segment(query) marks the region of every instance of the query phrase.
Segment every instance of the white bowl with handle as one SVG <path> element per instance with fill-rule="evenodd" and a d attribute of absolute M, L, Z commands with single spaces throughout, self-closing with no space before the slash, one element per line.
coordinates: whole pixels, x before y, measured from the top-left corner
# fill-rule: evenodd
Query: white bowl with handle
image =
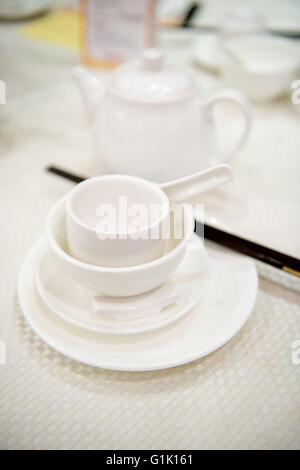
<path fill-rule="evenodd" d="M 175 227 L 171 232 L 171 239 L 167 241 L 165 250 L 163 255 L 152 261 L 134 266 L 124 267 L 119 268 L 115 267 L 105 267 L 88 264 L 81 261 L 70 255 L 66 232 L 65 197 L 56 203 L 50 212 L 46 224 L 46 235 L 50 248 L 55 260 L 65 272 L 81 285 L 90 291 L 97 294 L 115 297 L 122 297 L 138 295 L 149 291 L 163 284 L 175 270 L 184 256 L 189 242 L 194 231 L 194 220 L 191 208 L 187 205 L 183 206 L 183 222 L 182 238 L 177 239 L 174 235 L 176 229 L 178 234 L 180 232 L 179 227 Z"/>

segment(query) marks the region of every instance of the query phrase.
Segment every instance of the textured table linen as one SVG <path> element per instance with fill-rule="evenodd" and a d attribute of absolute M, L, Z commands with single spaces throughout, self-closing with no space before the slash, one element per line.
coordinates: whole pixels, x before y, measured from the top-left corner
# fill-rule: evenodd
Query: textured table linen
<path fill-rule="evenodd" d="M 1 27 L 2 49 L 0 76 L 7 84 L 7 104 L 0 107 L 0 339 L 6 344 L 6 363 L 0 366 L 0 447 L 7 449 L 102 449 L 141 449 L 254 448 L 267 449 L 274 448 L 295 449 L 300 447 L 300 366 L 292 362 L 293 342 L 300 339 L 300 280 L 260 266 L 260 289 L 253 314 L 240 332 L 227 344 L 215 353 L 193 363 L 173 369 L 143 373 L 112 372 L 82 365 L 57 353 L 40 340 L 25 322 L 18 304 L 16 290 L 18 271 L 28 250 L 43 233 L 46 216 L 52 204 L 74 186 L 69 182 L 43 171 L 48 164 L 55 163 L 86 175 L 102 171 L 94 162 L 89 132 L 78 92 L 68 75 L 71 66 L 79 61 L 77 55 L 72 52 L 21 38 L 11 27 Z M 253 129 L 247 145 L 233 163 L 235 178 L 233 182 L 200 198 L 206 210 L 237 233 L 300 258 L 300 114 L 287 99 L 271 106 L 255 106 Z M 204 94 L 223 86 L 220 80 L 198 71 Z M 228 108 L 228 136 L 229 140 L 234 139 L 236 118 L 235 110 Z M 17 54 L 13 61 L 11 50 Z"/>

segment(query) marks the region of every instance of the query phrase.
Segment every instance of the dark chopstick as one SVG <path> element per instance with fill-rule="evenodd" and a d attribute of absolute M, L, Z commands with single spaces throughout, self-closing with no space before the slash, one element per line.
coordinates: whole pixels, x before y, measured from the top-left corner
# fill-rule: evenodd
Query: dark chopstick
<path fill-rule="evenodd" d="M 54 166 L 50 166 L 46 168 L 46 171 L 50 172 L 69 180 L 77 183 L 83 182 L 82 181 L 87 178 L 81 177 L 80 177 L 67 171 Z"/>
<path fill-rule="evenodd" d="M 204 227 L 204 237 L 221 245 L 265 263 L 289 273 L 300 277 L 300 260 L 286 254 L 277 251 L 259 244 L 224 231 L 218 228 L 214 227 L 195 221 L 195 232 L 199 234 L 203 233 L 203 225 Z"/>
<path fill-rule="evenodd" d="M 184 20 L 163 19 L 159 21 L 159 25 L 168 29 L 187 27 L 192 30 L 199 33 L 213 33 L 218 34 L 218 27 L 211 24 L 196 24 L 195 22 L 191 23 L 190 18 L 188 18 L 188 23 L 184 25 Z M 291 39 L 300 39 L 300 30 L 294 29 L 296 30 L 272 29 L 268 29 L 266 32 L 274 36 L 285 37 Z M 195 12 L 193 12 L 193 17 Z"/>
<path fill-rule="evenodd" d="M 191 5 L 189 5 L 186 11 L 182 20 L 181 26 L 182 28 L 186 28 L 190 26 L 192 18 L 193 18 L 196 13 L 200 9 L 202 5 L 196 2 L 192 2 Z"/>
<path fill-rule="evenodd" d="M 203 235 L 203 227 L 205 238 L 238 252 L 244 254 L 262 262 L 294 275 L 300 277 L 300 260 L 296 258 L 269 248 L 227 232 L 215 227 L 195 221 L 195 231 L 198 236 Z M 60 169 L 54 166 L 49 166 L 46 170 L 57 175 L 77 183 L 81 182 L 86 178 L 73 174 L 65 170 Z"/>

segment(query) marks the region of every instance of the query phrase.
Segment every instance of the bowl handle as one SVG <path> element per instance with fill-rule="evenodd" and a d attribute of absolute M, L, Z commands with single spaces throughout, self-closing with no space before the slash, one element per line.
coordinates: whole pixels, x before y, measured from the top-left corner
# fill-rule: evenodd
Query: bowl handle
<path fill-rule="evenodd" d="M 214 105 L 219 102 L 224 101 L 229 101 L 234 103 L 241 109 L 245 122 L 245 126 L 238 142 L 233 149 L 227 154 L 221 153 L 218 155 L 212 155 L 213 164 L 222 163 L 234 157 L 241 149 L 245 143 L 249 134 L 251 128 L 252 122 L 252 108 L 249 99 L 241 92 L 237 90 L 231 89 L 226 89 L 216 93 L 202 102 L 202 109 L 204 113 L 206 122 L 211 122 L 211 113 Z"/>

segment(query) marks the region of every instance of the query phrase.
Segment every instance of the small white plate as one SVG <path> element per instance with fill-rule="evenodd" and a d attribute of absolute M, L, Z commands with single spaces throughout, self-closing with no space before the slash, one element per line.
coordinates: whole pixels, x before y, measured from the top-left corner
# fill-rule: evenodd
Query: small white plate
<path fill-rule="evenodd" d="M 123 320 L 118 312 L 119 319 L 110 316 L 94 312 L 93 307 L 94 295 L 75 282 L 60 269 L 53 259 L 47 245 L 46 241 L 41 242 L 36 269 L 36 283 L 39 294 L 49 309 L 65 320 L 72 324 L 90 331 L 106 334 L 136 334 L 160 328 L 180 318 L 193 308 L 199 300 L 202 294 L 208 274 L 208 257 L 200 239 L 194 236 L 193 250 L 188 248 L 186 254 L 170 280 L 163 286 L 174 288 L 176 295 L 176 302 L 156 312 L 148 314 L 139 313 L 140 318 L 128 320 L 126 311 L 130 311 L 134 300 L 138 301 L 141 309 L 145 311 L 147 304 L 156 302 L 155 294 L 160 295 L 161 288 L 144 295 L 127 298 L 110 298 L 110 303 L 115 302 L 116 310 L 123 310 L 125 318 Z"/>
<path fill-rule="evenodd" d="M 154 331 L 135 335 L 106 335 L 81 329 L 61 319 L 47 307 L 38 294 L 35 285 L 35 271 L 41 247 L 40 241 L 28 254 L 22 266 L 18 283 L 18 295 L 20 306 L 25 318 L 37 335 L 50 346 L 59 352 L 75 360 L 94 366 L 113 370 L 142 371 L 169 368 L 191 362 L 212 352 L 226 343 L 240 330 L 249 317 L 254 306 L 258 287 L 258 279 L 254 260 L 206 242 L 206 246 L 210 260 L 210 269 L 206 288 L 198 304 L 185 316 L 169 325 Z"/>

